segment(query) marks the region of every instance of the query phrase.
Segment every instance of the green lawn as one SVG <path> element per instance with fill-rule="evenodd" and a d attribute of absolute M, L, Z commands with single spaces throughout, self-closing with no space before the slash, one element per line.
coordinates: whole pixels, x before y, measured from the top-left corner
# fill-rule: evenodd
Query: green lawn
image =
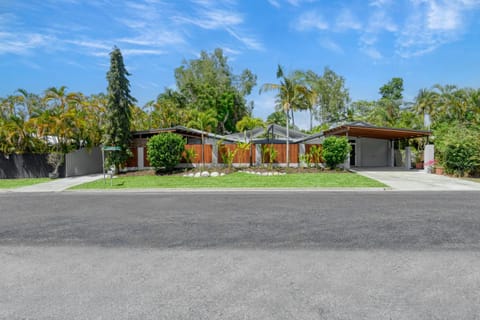
<path fill-rule="evenodd" d="M 28 178 L 24 179 L 0 179 L 0 189 L 8 189 L 26 186 L 46 182 L 50 180 L 49 178 Z"/>
<path fill-rule="evenodd" d="M 113 180 L 113 186 L 110 186 L 110 180 L 105 184 L 103 179 L 77 186 L 71 189 L 114 189 L 137 188 L 291 188 L 302 187 L 309 188 L 342 187 L 386 187 L 385 185 L 377 181 L 352 173 L 299 173 L 276 176 L 260 176 L 243 173 L 234 173 L 219 177 L 195 178 L 191 177 L 175 176 L 119 176 Z"/>

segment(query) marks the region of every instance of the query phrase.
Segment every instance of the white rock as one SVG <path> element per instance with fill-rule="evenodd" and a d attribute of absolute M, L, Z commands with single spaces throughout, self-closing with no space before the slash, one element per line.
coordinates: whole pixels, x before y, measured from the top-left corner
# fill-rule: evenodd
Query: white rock
<path fill-rule="evenodd" d="M 202 177 L 209 177 L 210 175 L 208 171 L 203 171 L 201 174 Z"/>
<path fill-rule="evenodd" d="M 275 176 L 278 176 L 279 174 L 279 172 L 275 172 L 277 171 L 273 172 L 274 177 Z"/>
<path fill-rule="evenodd" d="M 219 173 L 217 172 L 213 172 L 209 175 L 212 177 L 218 177 L 219 175 Z"/>
<path fill-rule="evenodd" d="M 201 174 L 202 173 L 198 172 L 194 174 L 194 177 L 198 178 L 199 176 L 200 178 Z"/>
<path fill-rule="evenodd" d="M 225 173 L 221 173 L 220 176 L 225 176 Z"/>
<path fill-rule="evenodd" d="M 267 176 L 268 174 L 268 172 L 264 172 L 263 171 L 262 176 Z"/>
<path fill-rule="evenodd" d="M 259 172 L 256 172 L 256 175 L 261 175 L 263 173 Z"/>
<path fill-rule="evenodd" d="M 272 176 L 274 174 L 272 172 L 268 172 L 268 176 Z"/>

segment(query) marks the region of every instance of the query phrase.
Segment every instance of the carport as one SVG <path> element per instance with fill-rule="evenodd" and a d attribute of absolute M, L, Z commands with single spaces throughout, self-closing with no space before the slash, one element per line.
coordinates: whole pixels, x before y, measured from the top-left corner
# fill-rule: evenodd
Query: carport
<path fill-rule="evenodd" d="M 396 141 L 405 140 L 413 138 L 427 138 L 431 135 L 431 131 L 397 128 L 379 127 L 363 122 L 359 121 L 338 126 L 325 131 L 323 136 L 346 136 L 351 144 L 352 148 L 350 155 L 345 164 L 347 168 L 352 166 L 359 167 L 387 167 L 404 166 L 410 169 L 411 156 L 409 147 L 405 147 L 404 161 L 402 161 L 402 155 L 399 149 L 395 149 Z"/>

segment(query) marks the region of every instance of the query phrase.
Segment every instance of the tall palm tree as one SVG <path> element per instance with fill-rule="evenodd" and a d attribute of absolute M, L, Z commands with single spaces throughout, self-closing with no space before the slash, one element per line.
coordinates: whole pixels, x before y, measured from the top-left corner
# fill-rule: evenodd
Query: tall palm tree
<path fill-rule="evenodd" d="M 297 71 L 294 73 L 294 77 L 299 80 L 301 85 L 305 86 L 305 96 L 306 108 L 309 112 L 310 128 L 310 132 L 313 128 L 313 122 L 314 114 L 315 110 L 319 107 L 319 100 L 320 96 L 324 90 L 324 81 L 323 77 L 310 70 L 306 71 Z"/>
<path fill-rule="evenodd" d="M 285 76 L 282 66 L 278 65 L 276 76 L 280 80 L 280 84 L 267 83 L 262 85 L 259 93 L 270 91 L 277 91 L 277 103 L 285 113 L 287 121 L 286 132 L 286 155 L 287 167 L 289 167 L 289 113 L 297 109 L 301 109 L 305 107 L 305 98 L 308 93 L 306 87 L 300 84 L 298 80 L 294 77 Z"/>
<path fill-rule="evenodd" d="M 201 131 L 201 136 L 202 150 L 201 155 L 202 167 L 205 168 L 204 153 L 205 142 L 204 139 L 204 132 L 211 132 L 217 126 L 218 122 L 216 115 L 215 109 L 210 109 L 204 112 L 201 112 L 197 110 L 191 110 L 191 119 L 188 123 L 187 126 Z"/>
<path fill-rule="evenodd" d="M 414 109 L 416 113 L 422 115 L 425 120 L 426 115 L 432 120 L 436 116 L 436 112 L 438 101 L 438 93 L 428 89 L 421 89 L 416 96 L 414 105 Z"/>

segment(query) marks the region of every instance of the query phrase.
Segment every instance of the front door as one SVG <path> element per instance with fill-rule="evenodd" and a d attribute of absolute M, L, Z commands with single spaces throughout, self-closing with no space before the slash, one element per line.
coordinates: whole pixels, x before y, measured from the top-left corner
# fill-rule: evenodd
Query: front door
<path fill-rule="evenodd" d="M 355 149 L 356 145 L 354 141 L 350 141 L 351 150 L 350 153 L 350 165 L 351 167 L 356 165 L 356 164 L 355 157 L 356 159 Z"/>

